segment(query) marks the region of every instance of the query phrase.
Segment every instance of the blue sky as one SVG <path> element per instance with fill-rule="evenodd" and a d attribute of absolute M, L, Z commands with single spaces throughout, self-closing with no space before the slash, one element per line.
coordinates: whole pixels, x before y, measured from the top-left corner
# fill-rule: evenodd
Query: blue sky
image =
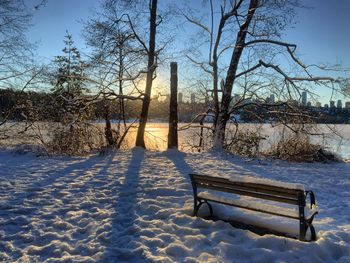
<path fill-rule="evenodd" d="M 46 5 L 37 10 L 33 11 L 33 25 L 28 33 L 28 37 L 31 41 L 38 42 L 38 56 L 46 62 L 51 60 L 55 56 L 60 55 L 63 48 L 63 41 L 67 29 L 71 35 L 72 33 L 76 46 L 80 49 L 85 49 L 85 43 L 81 36 L 83 25 L 82 20 L 86 20 L 92 14 L 93 10 L 98 9 L 99 1 L 95 0 L 47 0 Z M 28 2 L 33 3 L 32 6 L 39 1 L 37 0 L 27 0 Z"/>
<path fill-rule="evenodd" d="M 300 51 L 304 60 L 308 63 L 329 62 L 334 64 L 342 62 L 345 67 L 350 67 L 350 36 L 349 32 L 350 22 L 350 0 L 308 0 L 302 2 L 308 6 L 313 6 L 313 9 L 300 9 L 296 20 L 300 22 L 294 28 L 287 31 L 286 36 L 287 39 L 297 42 L 299 51 Z"/>
<path fill-rule="evenodd" d="M 297 24 L 286 31 L 284 39 L 297 44 L 299 53 L 303 61 L 307 64 L 321 63 L 336 64 L 341 63 L 343 67 L 350 68 L 350 0 L 303 0 L 303 4 L 313 8 L 300 9 L 296 18 Z M 46 62 L 52 60 L 53 56 L 61 54 L 63 46 L 63 40 L 66 30 L 72 34 L 75 42 L 79 49 L 83 50 L 86 48 L 84 41 L 81 36 L 82 30 L 82 20 L 86 20 L 91 15 L 93 10 L 97 10 L 100 2 L 96 0 L 48 0 L 45 6 L 36 11 L 33 11 L 33 26 L 28 33 L 28 36 L 31 41 L 37 41 L 39 46 L 37 53 L 39 58 Z M 330 96 L 330 92 L 322 91 L 320 100 L 324 103 L 328 101 Z M 28 4 L 37 3 L 39 0 L 27 0 Z M 350 72 L 342 76 L 350 77 Z M 333 99 L 344 99 L 340 96 Z"/>

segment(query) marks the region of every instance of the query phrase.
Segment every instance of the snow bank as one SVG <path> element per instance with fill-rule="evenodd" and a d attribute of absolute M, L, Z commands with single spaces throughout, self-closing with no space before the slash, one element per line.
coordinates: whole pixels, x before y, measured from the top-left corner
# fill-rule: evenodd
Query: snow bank
<path fill-rule="evenodd" d="M 55 158 L 37 157 L 29 155 L 15 155 L 7 151 L 0 151 L 0 261 L 14 262 L 207 262 L 350 262 L 350 189 L 350 164 L 310 164 L 306 165 L 275 161 L 251 162 L 211 153 L 203 154 L 185 154 L 174 151 L 162 152 L 149 152 L 136 148 L 132 151 L 112 153 L 102 157 L 92 156 L 85 158 Z M 193 198 L 188 173 L 195 172 L 221 176 L 230 176 L 233 172 L 242 177 L 258 178 L 300 184 L 315 191 L 320 213 L 316 218 L 315 225 L 319 239 L 311 244 L 292 239 L 271 235 L 259 236 L 249 231 L 237 229 L 222 221 L 207 221 L 201 218 L 191 217 Z M 214 206 L 214 213 L 221 211 L 224 217 L 258 221 L 268 227 L 288 229 L 292 232 L 297 230 L 298 222 L 226 207 Z M 208 212 L 203 209 L 202 214 Z"/>

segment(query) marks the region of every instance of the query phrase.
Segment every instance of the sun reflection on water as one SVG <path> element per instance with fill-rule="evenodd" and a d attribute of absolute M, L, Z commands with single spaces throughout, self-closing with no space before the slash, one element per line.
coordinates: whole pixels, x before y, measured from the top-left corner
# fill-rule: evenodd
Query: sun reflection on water
<path fill-rule="evenodd" d="M 147 149 L 165 151 L 167 148 L 168 124 L 164 123 L 151 123 L 146 125 L 145 136 L 145 142 Z M 133 130 L 132 128 L 126 138 L 125 144 L 126 148 L 131 148 L 134 146 L 136 138 L 137 131 L 137 127 L 133 128 Z"/>

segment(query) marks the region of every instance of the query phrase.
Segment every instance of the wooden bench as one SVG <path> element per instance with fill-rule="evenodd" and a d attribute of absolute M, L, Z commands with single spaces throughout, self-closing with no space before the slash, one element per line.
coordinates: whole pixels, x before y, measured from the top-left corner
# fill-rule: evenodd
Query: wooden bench
<path fill-rule="evenodd" d="M 213 218 L 213 208 L 209 202 L 214 202 L 222 204 L 250 210 L 299 220 L 299 240 L 305 241 L 306 234 L 308 227 L 310 230 L 312 241 L 316 240 L 316 233 L 312 224 L 314 216 L 318 213 L 313 191 L 306 191 L 301 187 L 289 187 L 284 184 L 273 184 L 239 181 L 235 181 L 223 178 L 194 174 L 190 174 L 194 197 L 194 205 L 193 216 L 197 216 L 198 211 L 202 204 L 207 204 L 209 208 L 211 217 Z M 228 194 L 223 195 L 219 192 L 231 193 L 237 195 L 249 196 L 251 200 L 242 200 L 233 198 Z M 284 203 L 297 206 L 297 210 L 280 206 L 275 202 Z M 269 204 L 258 202 L 258 199 L 274 201 Z M 308 194 L 310 198 L 310 206 L 305 206 Z"/>

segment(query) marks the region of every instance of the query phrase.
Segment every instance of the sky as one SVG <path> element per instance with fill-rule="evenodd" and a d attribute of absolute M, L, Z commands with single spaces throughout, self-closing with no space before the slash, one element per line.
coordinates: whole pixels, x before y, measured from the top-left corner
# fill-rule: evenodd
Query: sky
<path fill-rule="evenodd" d="M 328 62 L 335 63 L 343 63 L 345 66 L 350 67 L 350 36 L 349 32 L 350 20 L 350 0 L 335 0 L 331 1 L 327 0 L 319 0 L 315 1 L 307 0 L 304 5 L 313 6 L 313 9 L 300 9 L 298 16 L 295 20 L 300 21 L 294 28 L 287 31 L 287 39 L 296 40 L 298 45 L 298 49 L 301 50 L 302 55 L 305 60 L 310 63 Z"/>
<path fill-rule="evenodd" d="M 296 43 L 298 47 L 298 53 L 305 64 L 341 64 L 342 67 L 350 69 L 350 36 L 349 32 L 350 22 L 350 0 L 305 0 L 301 3 L 310 8 L 298 9 L 296 18 L 297 24 L 285 32 L 284 40 Z M 82 36 L 83 24 L 99 7 L 99 1 L 95 0 L 47 0 L 46 5 L 33 12 L 33 25 L 28 32 L 28 37 L 30 40 L 38 43 L 37 57 L 44 62 L 52 61 L 54 56 L 60 55 L 63 47 L 63 39 L 66 34 L 66 29 L 72 34 L 76 45 L 80 50 L 86 50 L 86 46 Z M 322 91 L 320 101 L 327 103 L 330 98 L 330 92 Z M 34 6 L 39 0 L 27 0 L 29 6 Z M 346 77 L 350 77 L 350 71 L 345 74 L 343 72 L 341 76 Z M 193 5 L 198 5 L 200 0 L 193 1 Z M 339 97 L 331 99 L 345 99 L 339 95 Z"/>
<path fill-rule="evenodd" d="M 28 33 L 28 38 L 32 41 L 38 43 L 38 54 L 41 59 L 45 61 L 50 61 L 55 56 L 60 55 L 63 48 L 63 40 L 67 30 L 71 34 L 73 35 L 74 42 L 79 49 L 84 49 L 86 45 L 84 40 L 82 37 L 83 21 L 86 21 L 99 6 L 99 0 L 48 0 L 44 6 L 37 10 L 33 11 L 33 24 Z M 30 4 L 31 7 L 38 3 L 38 0 L 27 0 Z"/>

